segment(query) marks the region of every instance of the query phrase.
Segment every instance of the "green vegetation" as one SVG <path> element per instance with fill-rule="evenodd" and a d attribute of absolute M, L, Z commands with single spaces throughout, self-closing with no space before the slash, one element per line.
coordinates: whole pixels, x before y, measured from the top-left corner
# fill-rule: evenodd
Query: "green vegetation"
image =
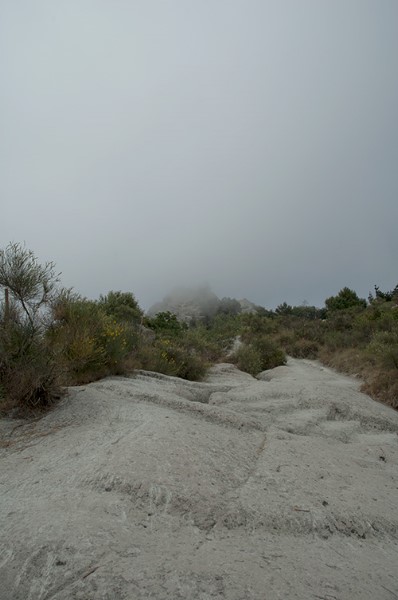
<path fill-rule="evenodd" d="M 376 296 L 370 295 L 368 303 L 346 287 L 336 296 L 326 300 L 325 318 L 308 318 L 291 314 L 276 315 L 277 325 L 273 339 L 282 346 L 288 355 L 299 358 L 317 358 L 325 364 L 345 373 L 360 376 L 364 383 L 361 390 L 377 399 L 398 409 L 398 286 L 391 292 L 382 293 L 376 286 Z"/>
<path fill-rule="evenodd" d="M 346 310 L 354 307 L 361 308 L 366 308 L 366 300 L 358 297 L 355 291 L 352 290 L 347 287 L 345 287 L 335 296 L 329 298 L 325 300 L 325 304 L 328 311 Z"/>
<path fill-rule="evenodd" d="M 139 306 L 137 301 L 132 293 L 128 292 L 114 291 L 110 291 L 106 296 L 100 295 L 99 304 L 107 315 L 119 321 L 125 322 L 140 323 L 143 317 L 143 313 Z"/>
<path fill-rule="evenodd" d="M 47 263 L 43 266 L 38 263 L 33 253 L 18 244 L 9 244 L 5 250 L 0 252 L 0 288 L 7 290 L 4 302 L 0 304 L 0 397 L 7 408 L 12 406 L 15 400 L 17 404 L 32 408 L 49 405 L 60 392 L 60 375 L 55 353 L 49 344 L 46 336 L 49 306 L 54 297 L 56 288 L 59 281 L 53 263 Z"/>
<path fill-rule="evenodd" d="M 135 320 L 126 318 L 125 313 L 128 314 L 129 304 L 124 308 L 119 306 L 121 317 L 108 313 L 102 299 L 98 302 L 88 300 L 68 291 L 61 291 L 52 304 L 51 322 L 47 330 L 46 335 L 50 345 L 56 352 L 67 383 L 83 383 L 109 375 L 124 373 L 130 354 L 138 344 L 138 337 L 137 324 Z"/>
<path fill-rule="evenodd" d="M 131 292 L 112 291 L 96 300 L 89 300 L 72 291 L 59 287 L 59 279 L 53 263 L 40 265 L 33 253 L 20 244 L 9 244 L 0 254 L 0 287 L 5 298 L 0 303 L 0 407 L 4 412 L 16 407 L 36 410 L 47 406 L 60 396 L 65 386 L 86 383 L 110 375 L 128 375 L 137 369 L 144 369 L 193 380 L 203 379 L 210 364 L 220 361 L 234 362 L 239 368 L 255 376 L 261 371 L 285 364 L 287 355 L 299 358 L 317 358 L 326 364 L 348 373 L 360 375 L 364 382 L 362 390 L 398 409 L 398 286 L 392 291 L 383 292 L 375 285 L 375 295 L 370 294 L 367 302 L 347 287 L 325 301 L 325 307 L 279 305 L 274 312 L 258 307 L 257 312 L 244 312 L 236 299 L 222 298 L 217 308 L 203 318 L 197 316 L 187 324 L 167 310 L 146 318 Z M 231 349 L 239 335 L 240 344 L 231 356 Z"/>

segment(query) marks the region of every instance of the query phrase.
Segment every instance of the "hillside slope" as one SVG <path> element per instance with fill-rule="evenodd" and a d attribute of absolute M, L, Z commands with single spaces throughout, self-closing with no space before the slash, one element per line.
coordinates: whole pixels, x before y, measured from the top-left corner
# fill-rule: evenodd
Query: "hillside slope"
<path fill-rule="evenodd" d="M 398 517 L 396 507 L 398 483 L 398 413 L 358 392 L 358 381 L 338 375 L 314 362 L 289 359 L 288 365 L 263 373 L 259 381 L 227 364 L 213 366 L 206 383 L 194 383 L 142 371 L 133 378 L 111 378 L 70 390 L 70 394 L 47 416 L 30 424 L 2 420 L 1 491 L 0 599 L 5 600 L 60 600 L 177 599 L 192 600 L 361 599 L 390 600 L 398 595 Z"/>

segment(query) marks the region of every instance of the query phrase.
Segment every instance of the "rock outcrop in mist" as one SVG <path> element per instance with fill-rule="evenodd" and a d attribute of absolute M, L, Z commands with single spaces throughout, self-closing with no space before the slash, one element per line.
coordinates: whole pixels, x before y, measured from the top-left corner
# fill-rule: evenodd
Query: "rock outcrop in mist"
<path fill-rule="evenodd" d="M 194 320 L 201 320 L 212 317 L 218 312 L 223 312 L 223 306 L 229 305 L 229 310 L 239 313 L 241 312 L 245 313 L 256 312 L 258 307 L 253 303 L 246 299 L 238 300 L 227 298 L 220 299 L 206 284 L 195 288 L 176 288 L 161 301 L 155 304 L 149 308 L 148 315 L 153 316 L 160 312 L 169 311 L 177 316 L 179 320 L 190 322 Z"/>

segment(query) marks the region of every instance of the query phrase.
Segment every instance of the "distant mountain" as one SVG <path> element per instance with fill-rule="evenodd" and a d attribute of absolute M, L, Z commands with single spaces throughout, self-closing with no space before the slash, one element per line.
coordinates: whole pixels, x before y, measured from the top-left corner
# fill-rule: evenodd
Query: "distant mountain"
<path fill-rule="evenodd" d="M 240 300 L 236 300 L 228 298 L 219 299 L 209 286 L 202 286 L 194 288 L 176 288 L 171 293 L 164 297 L 162 301 L 155 304 L 149 308 L 148 315 L 153 316 L 160 312 L 164 312 L 169 311 L 177 316 L 179 320 L 184 321 L 188 323 L 194 320 L 202 320 L 206 318 L 212 317 L 218 312 L 225 312 L 225 306 L 234 306 L 236 313 L 255 313 L 259 309 L 256 305 L 245 298 Z"/>
<path fill-rule="evenodd" d="M 148 311 L 148 316 L 153 316 L 160 312 L 169 311 L 177 315 L 178 319 L 188 322 L 197 319 L 202 319 L 206 317 L 212 317 L 217 311 L 220 300 L 208 286 L 202 286 L 195 288 L 178 288 L 174 290 L 161 301 L 153 305 Z"/>
<path fill-rule="evenodd" d="M 241 312 L 244 313 L 254 313 L 258 312 L 258 306 L 253 303 L 247 299 L 245 298 L 238 301 L 241 307 Z"/>

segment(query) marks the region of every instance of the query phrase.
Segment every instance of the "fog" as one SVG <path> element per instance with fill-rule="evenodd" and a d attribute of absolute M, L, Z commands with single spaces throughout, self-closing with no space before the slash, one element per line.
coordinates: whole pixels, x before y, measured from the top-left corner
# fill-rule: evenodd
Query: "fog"
<path fill-rule="evenodd" d="M 112 289 L 133 292 L 145 309 L 176 286 L 208 283 L 218 296 L 245 297 L 270 309 L 281 302 L 323 305 L 324 299 L 347 285 L 366 297 L 375 283 L 388 290 L 398 283 L 397 261 L 398 251 L 398 3 L 394 0 L 238 0 L 36 0 L 0 1 L 0 248 L 10 241 L 25 242 L 41 260 L 54 260 L 64 283 L 91 299 Z"/>

